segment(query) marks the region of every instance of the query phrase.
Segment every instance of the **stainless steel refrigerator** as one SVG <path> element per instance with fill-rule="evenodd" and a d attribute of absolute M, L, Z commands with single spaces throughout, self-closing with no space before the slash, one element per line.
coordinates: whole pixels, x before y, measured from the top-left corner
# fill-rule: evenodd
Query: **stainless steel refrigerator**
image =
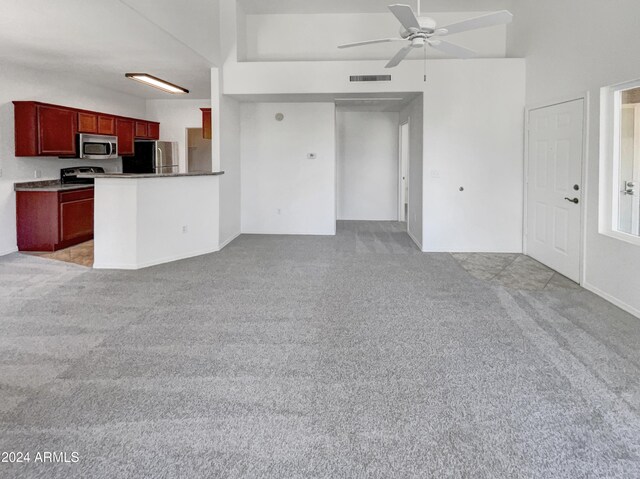
<path fill-rule="evenodd" d="M 140 140 L 135 142 L 135 153 L 133 157 L 123 157 L 123 172 L 144 174 L 153 173 L 160 174 L 165 173 L 175 173 L 179 172 L 178 161 L 178 142 L 172 142 L 162 141 Z"/>

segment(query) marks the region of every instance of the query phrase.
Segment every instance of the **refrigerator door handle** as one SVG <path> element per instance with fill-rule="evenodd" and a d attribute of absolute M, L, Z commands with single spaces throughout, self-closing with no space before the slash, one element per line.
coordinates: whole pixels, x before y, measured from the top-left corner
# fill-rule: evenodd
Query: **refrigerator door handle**
<path fill-rule="evenodd" d="M 161 148 L 157 147 L 156 149 L 157 151 L 156 162 L 156 166 L 155 164 L 156 169 L 161 169 L 164 165 L 163 153 Z"/>

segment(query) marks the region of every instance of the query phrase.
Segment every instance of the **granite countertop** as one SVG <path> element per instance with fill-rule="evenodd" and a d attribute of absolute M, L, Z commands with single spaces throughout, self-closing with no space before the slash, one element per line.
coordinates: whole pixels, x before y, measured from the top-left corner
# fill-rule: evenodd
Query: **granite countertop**
<path fill-rule="evenodd" d="M 34 192 L 32 191 L 50 192 L 65 191 L 82 189 L 93 188 L 94 184 L 61 184 L 60 180 L 42 180 L 40 181 L 35 181 L 15 183 L 14 188 L 15 191 L 21 191 Z"/>
<path fill-rule="evenodd" d="M 223 175 L 225 171 L 220 171 L 216 172 L 202 172 L 180 173 L 141 174 L 125 173 L 121 173 L 85 174 L 79 174 L 77 178 L 93 178 L 98 179 L 102 178 L 113 179 L 135 179 L 158 178 L 184 177 L 201 176 L 216 176 Z"/>

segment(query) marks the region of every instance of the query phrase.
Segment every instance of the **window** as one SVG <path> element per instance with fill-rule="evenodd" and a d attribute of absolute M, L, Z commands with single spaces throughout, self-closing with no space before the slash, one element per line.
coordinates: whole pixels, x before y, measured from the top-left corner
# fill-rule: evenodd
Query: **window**
<path fill-rule="evenodd" d="M 640 80 L 602 89 L 602 129 L 604 150 L 602 151 L 601 172 L 601 212 L 600 228 L 601 232 L 640 245 Z"/>
<path fill-rule="evenodd" d="M 616 92 L 616 113 L 619 123 L 619 131 L 617 136 L 618 146 L 617 151 L 618 155 L 617 162 L 618 171 L 617 178 L 618 201 L 617 208 L 617 228 L 619 232 L 640 236 L 640 87 Z"/>

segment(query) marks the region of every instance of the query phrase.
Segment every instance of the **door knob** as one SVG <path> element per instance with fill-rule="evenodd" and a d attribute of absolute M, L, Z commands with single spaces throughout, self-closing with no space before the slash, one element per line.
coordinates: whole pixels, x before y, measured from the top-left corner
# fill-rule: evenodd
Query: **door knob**
<path fill-rule="evenodd" d="M 577 198 L 573 198 L 573 199 L 566 197 L 564 199 L 575 204 L 577 204 L 579 203 L 579 199 Z"/>
<path fill-rule="evenodd" d="M 631 195 L 632 197 L 635 193 L 635 182 L 625 181 L 624 188 L 621 192 L 622 193 L 626 195 Z"/>

